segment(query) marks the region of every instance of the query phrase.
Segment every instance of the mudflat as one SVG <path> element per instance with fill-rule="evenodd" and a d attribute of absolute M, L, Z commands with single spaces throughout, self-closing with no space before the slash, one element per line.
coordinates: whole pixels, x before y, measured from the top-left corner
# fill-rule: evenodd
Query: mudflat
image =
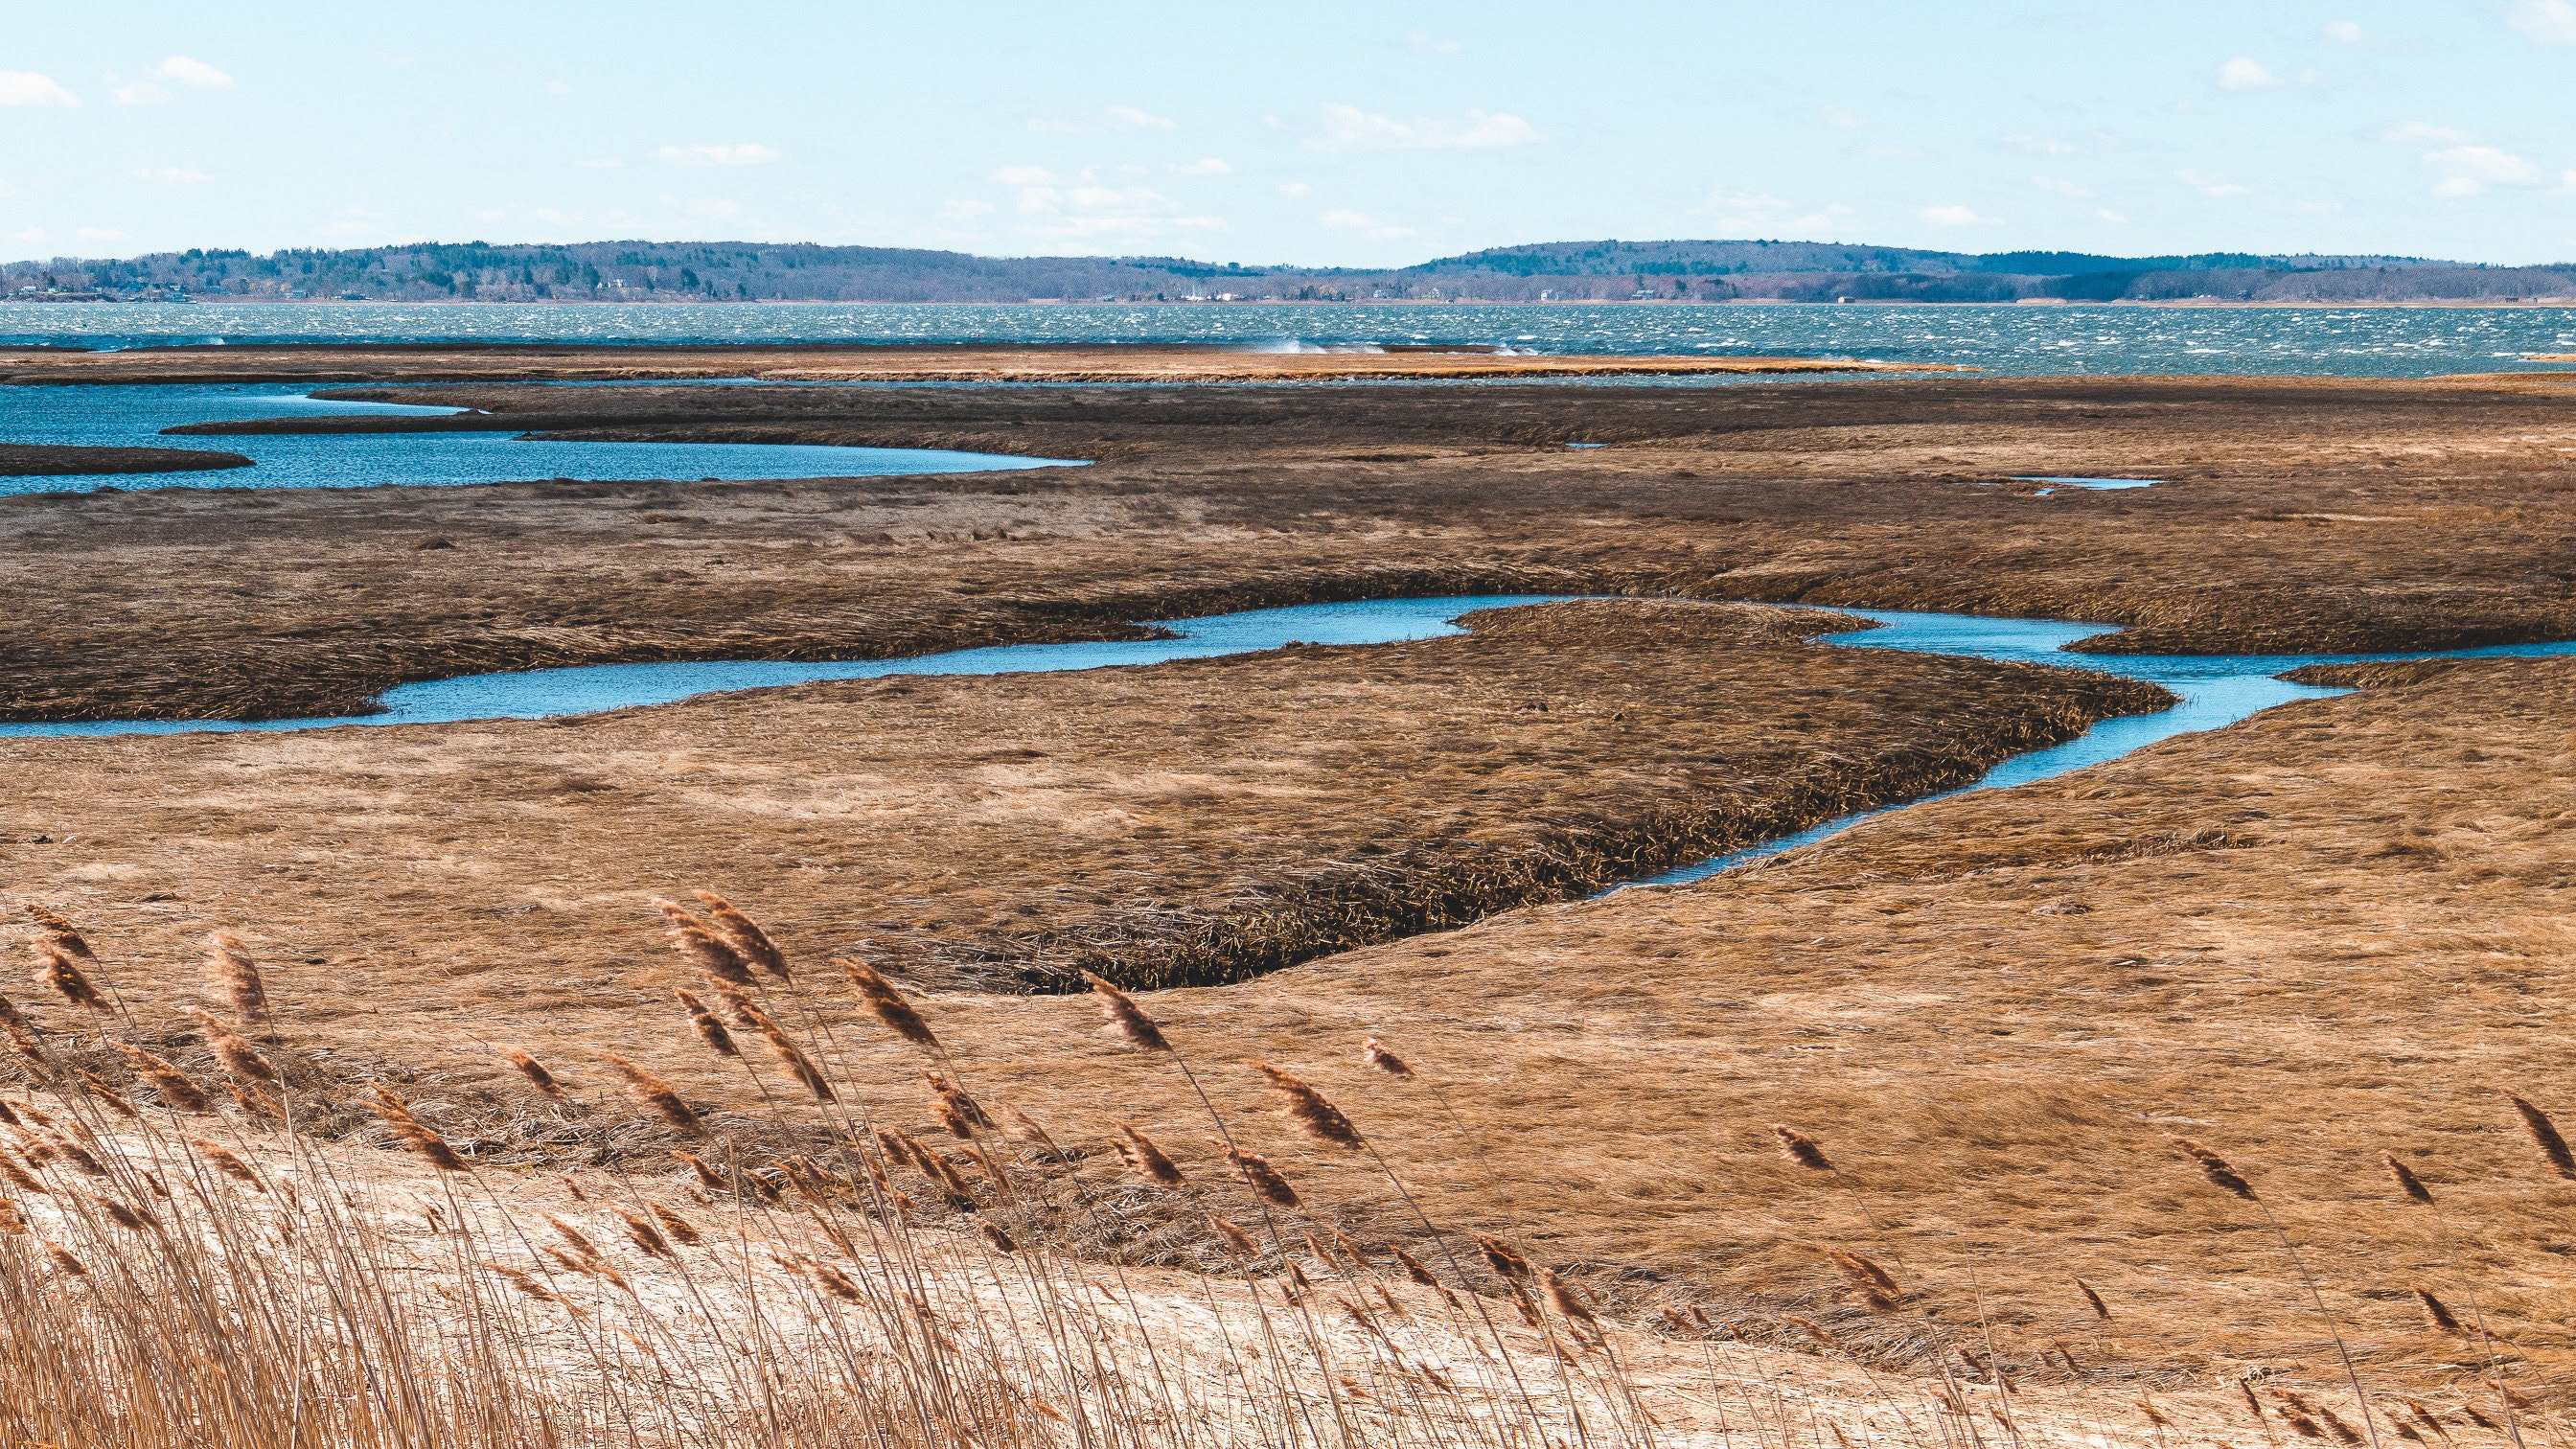
<path fill-rule="evenodd" d="M 0 477 L 106 475 L 217 470 L 251 466 L 251 460 L 238 454 L 200 449 L 137 447 L 94 447 L 0 443 Z"/>

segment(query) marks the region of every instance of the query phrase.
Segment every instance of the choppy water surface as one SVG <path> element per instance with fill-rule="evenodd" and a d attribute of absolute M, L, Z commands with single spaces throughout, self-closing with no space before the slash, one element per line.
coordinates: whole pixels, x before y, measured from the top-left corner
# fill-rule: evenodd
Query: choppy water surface
<path fill-rule="evenodd" d="M 892 660 L 812 663 L 741 661 L 591 666 L 464 677 L 397 687 L 383 695 L 384 713 L 360 717 L 256 722 L 109 722 L 0 725 L 0 738 L 298 730 L 342 726 L 387 726 L 551 717 L 670 703 L 697 695 L 820 681 L 911 675 L 983 675 L 1128 667 L 1276 649 L 1292 643 L 1363 646 L 1462 633 L 1459 617 L 1478 610 L 1560 601 L 1563 596 L 1460 596 L 1318 604 L 1158 622 L 1169 637 L 1144 641 L 1084 642 L 971 649 Z M 1841 608 L 1875 623 L 1875 628 L 1821 636 L 1831 644 L 2084 669 L 2154 682 L 2179 697 L 2165 712 L 2104 720 L 2075 740 L 2011 757 L 1955 793 L 2024 784 L 2101 763 L 2175 735 L 2219 728 L 2276 704 L 2349 692 L 2288 682 L 2276 676 L 2303 665 L 2403 658 L 2531 657 L 2576 654 L 2576 642 L 2487 647 L 2434 654 L 2356 655 L 2126 656 L 2067 653 L 2066 645 L 2115 629 L 2096 624 Z M 1899 805 L 1859 813 L 1635 883 L 1661 885 L 1691 881 L 1824 838 Z"/>
<path fill-rule="evenodd" d="M 600 480 L 723 478 L 731 480 L 876 476 L 1056 466 L 1065 460 L 927 450 L 768 444 L 526 441 L 508 431 L 358 435 L 161 436 L 172 425 L 321 413 L 453 415 L 460 409 L 391 403 L 325 401 L 308 397 L 305 384 L 224 385 L 176 384 L 143 386 L 0 386 L 0 442 L 97 447 L 165 447 L 240 454 L 254 460 L 250 468 L 152 474 L 0 477 L 0 494 L 85 491 L 106 487 L 282 488 L 476 484 L 561 477 Z"/>
<path fill-rule="evenodd" d="M 839 342 L 1199 342 L 1270 348 L 1476 343 L 1544 353 L 1777 354 L 1884 361 L 1956 363 L 2016 375 L 2205 373 L 2400 377 L 2531 368 L 2524 354 L 2576 352 L 2576 308 L 2161 308 L 2126 306 L 1579 304 L 1047 304 L 398 304 L 394 303 L 92 304 L 0 303 L 0 344 L 123 347 L 180 343 L 506 341 L 610 343 Z"/>

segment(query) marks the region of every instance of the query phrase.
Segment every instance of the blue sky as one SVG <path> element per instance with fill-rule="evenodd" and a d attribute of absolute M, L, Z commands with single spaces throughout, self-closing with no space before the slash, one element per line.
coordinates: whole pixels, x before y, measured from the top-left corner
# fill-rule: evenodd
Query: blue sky
<path fill-rule="evenodd" d="M 2514 263 L 2576 257 L 2576 0 L 2414 0 L 2410 3 L 1723 3 L 1185 5 L 476 3 L 429 6 L 96 3 L 21 8 L 0 31 L 0 256 L 113 255 L 196 246 L 366 245 L 397 241 L 739 238 L 955 248 L 990 253 L 1180 254 L 1248 262 L 1383 265 L 1506 243 L 1564 239 L 1769 236 L 1995 250 L 2388 252 Z"/>

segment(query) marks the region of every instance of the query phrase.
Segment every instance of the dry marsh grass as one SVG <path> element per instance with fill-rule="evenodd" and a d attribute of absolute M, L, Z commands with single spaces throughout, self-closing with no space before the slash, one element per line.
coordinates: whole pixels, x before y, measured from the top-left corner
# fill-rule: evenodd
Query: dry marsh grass
<path fill-rule="evenodd" d="M 1799 637 L 1838 622 L 1816 611 L 1612 601 L 1487 613 L 1464 636 L 1364 649 L 1305 648 L 1127 671 L 824 683 L 579 719 L 314 733 L 11 741 L 5 748 L 25 783 L 0 804 L 0 860 L 22 891 L 93 907 L 139 950 L 186 951 L 185 929 L 208 913 L 253 922 L 268 953 L 336 986 L 307 989 L 308 1022 L 345 1021 L 352 1051 L 428 1031 L 455 1009 L 564 1018 L 569 1034 L 598 1040 L 616 1015 L 669 1003 L 659 961 L 633 959 L 624 927 L 641 902 L 680 879 L 795 882 L 796 903 L 776 923 L 823 952 L 863 944 L 871 960 L 912 980 L 1013 990 L 1066 988 L 1087 968 L 1136 986 L 1240 979 L 1370 941 L 1444 928 L 1531 901 L 1559 900 L 1855 808 L 1958 782 L 2010 752 L 2069 736 L 2102 716 L 2158 707 L 2156 691 L 2096 676 L 1816 646 Z M 531 951 L 556 963 L 542 982 L 522 973 Z"/>
<path fill-rule="evenodd" d="M 123 1039 L 151 1028 L 120 1005 L 119 969 L 73 922 L 31 903 L 58 1003 L 8 1008 L 21 1094 L 0 1104 L 0 1424 L 19 1442 L 72 1446 L 884 1444 L 925 1446 L 1686 1445 L 1843 1449 L 1859 1444 L 2164 1449 L 2168 1431 L 2226 1432 L 2223 1393 L 2043 1388 L 2014 1380 L 1992 1322 L 1942 1322 L 1922 1306 L 1924 1283 L 1852 1249 L 1824 1250 L 1882 1318 L 1915 1320 L 1936 1372 L 1905 1379 L 1851 1365 L 1852 1336 L 1792 1317 L 1821 1357 L 1748 1343 L 1745 1327 L 1688 1307 L 1625 1323 L 1532 1244 L 1443 1232 L 1415 1203 L 1422 1253 L 1358 1237 L 1263 1156 L 1228 1147 L 1240 1180 L 1187 1176 L 1133 1124 L 1121 1124 L 1131 1174 L 1116 1181 L 1086 1134 L 1069 1153 L 1014 1101 L 1023 1130 L 1005 1135 L 975 1098 L 982 1061 L 861 964 L 849 976 L 886 1031 L 951 1104 L 949 1133 L 918 1136 L 861 1110 L 785 1122 L 774 1105 L 702 1119 L 656 1077 L 609 1053 L 586 1053 L 581 1086 L 514 1053 L 529 1089 L 519 1107 L 584 1136 L 623 1086 L 678 1133 L 671 1160 L 556 1176 L 489 1163 L 445 1133 L 443 1104 L 368 1087 L 384 1151 L 302 1131 L 311 1077 L 292 996 L 270 1011 L 259 965 L 235 942 L 217 942 L 207 1000 L 230 1009 L 257 983 L 258 1017 L 200 1014 L 237 1045 L 160 1060 Z M 820 1002 L 765 933 L 727 901 L 666 908 L 684 957 L 824 1100 L 856 1098 L 844 1034 L 808 1015 Z M 1293 1071 L 1189 1065 L 1234 1044 L 1163 1027 L 1142 1004 L 1101 982 L 1096 995 L 1135 1077 L 1258 1076 L 1313 1155 L 1363 1161 L 1408 1204 L 1407 1174 L 1342 1107 Z M 2411 1441 L 2499 1442 L 2540 1418 L 2499 1376 L 2492 1409 L 2362 1388 L 2354 1403 L 2238 1380 L 2254 1421 L 2353 1439 L 2384 1421 Z M 1139 1197 L 1214 1229 L 1193 1269 L 1145 1269 L 1097 1250 L 1102 1221 L 1133 1215 Z M 1777 1129 L 1799 1171 L 1837 1172 L 1812 1140 Z M 130 1083 L 79 1066 L 114 1051 L 149 1066 Z M 784 1157 L 743 1128 L 766 1117 L 807 1149 Z M 1245 1128 L 1202 1094 L 1207 1123 L 1228 1143 Z M 1410 1082 L 1415 1069 L 1370 1044 L 1380 1076 Z"/>
<path fill-rule="evenodd" d="M 1100 460 L 1091 468 L 984 475 L 745 484 L 536 482 L 470 489 L 159 491 L 12 498 L 0 503 L 0 550 L 49 565 L 0 574 L 0 710 L 15 718 L 344 714 L 394 682 L 486 670 L 648 659 L 872 657 L 963 645 L 1115 634 L 1132 620 L 1278 603 L 1427 592 L 1612 592 L 2101 619 L 2133 626 L 2128 646 L 2209 650 L 2431 647 L 2576 633 L 2561 548 L 2576 487 L 2576 388 L 2282 379 L 1913 380 L 1643 390 L 1608 387 L 974 389 L 453 386 L 439 397 L 499 414 L 470 424 L 614 436 L 949 446 Z M 2170 480 L 2144 491 L 2026 497 L 1993 482 L 2013 473 L 2126 473 Z M 446 426 L 441 419 L 339 419 L 288 423 L 304 429 Z M 330 355 L 298 352 L 249 365 L 324 376 Z M 118 366 L 183 370 L 202 356 L 125 353 Z"/>

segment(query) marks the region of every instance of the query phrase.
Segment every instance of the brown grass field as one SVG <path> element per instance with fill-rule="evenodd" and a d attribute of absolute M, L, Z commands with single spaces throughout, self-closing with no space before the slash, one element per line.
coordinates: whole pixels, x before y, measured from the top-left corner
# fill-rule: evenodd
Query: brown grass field
<path fill-rule="evenodd" d="M 1637 600 L 1488 615 L 1465 637 L 1063 676 L 822 684 L 572 720 L 293 734 L 8 741 L 0 856 L 12 892 L 75 917 L 128 1016 L 15 994 L 53 1053 L 27 1099 L 70 1103 L 142 1168 L 173 1098 L 110 1039 L 134 1040 L 209 1078 L 200 936 L 234 930 L 263 963 L 302 1136 L 225 1114 L 255 1162 L 426 1193 L 382 1158 L 362 1088 L 386 1083 L 500 1190 L 453 1246 L 391 1249 L 391 1210 L 327 1233 L 456 1300 L 501 1262 L 562 1268 L 577 1303 L 514 1299 L 507 1371 L 465 1349 L 471 1316 L 348 1325 L 462 1381 L 555 1384 L 601 1436 L 660 1355 L 733 1332 L 741 1311 L 609 1283 L 676 1271 L 650 1253 L 545 1259 L 541 1208 L 613 1235 L 616 1194 L 687 1195 L 662 1150 L 693 1138 L 631 1097 L 609 1051 L 669 1080 L 734 1164 L 841 1163 L 806 1220 L 735 1178 L 744 1262 L 837 1297 L 816 1259 L 1020 1345 L 828 1361 L 782 1347 L 770 1443 L 829 1442 L 856 1429 L 812 1404 L 899 1402 L 925 1372 L 989 1386 L 1048 1382 L 1026 1323 L 1062 1321 L 1127 1355 L 1222 1341 L 1202 1396 L 1103 1398 L 1144 1442 L 2048 1443 L 2562 1442 L 2576 1404 L 2575 1157 L 2517 1111 L 2576 1113 L 2560 1037 L 2576 883 L 2576 668 L 2564 659 L 2366 666 L 2317 676 L 2358 687 L 2040 785 L 1925 804 L 1716 881 L 1570 901 L 1604 879 L 1962 777 L 1994 756 L 2155 701 L 2115 680 L 1812 646 L 1818 613 Z M 546 485 L 324 493 L 170 492 L 0 499 L 27 624 L 7 643 L 20 713 L 312 708 L 460 665 L 764 653 L 876 653 L 1071 633 L 1223 605 L 1488 587 L 1574 588 L 2124 619 L 2164 647 L 2407 647 L 2572 633 L 2565 547 L 2576 393 L 2515 379 L 2386 384 L 2125 380 L 1601 388 L 951 392 L 622 389 L 559 414 L 540 388 L 441 388 L 548 428 L 993 446 L 1102 459 L 1080 472 L 776 485 Z M 715 991 L 656 926 L 647 897 L 716 888 L 770 928 L 798 975 L 760 992 L 837 1100 L 818 1108 L 737 1011 L 742 1061 L 707 1052 L 671 991 Z M 970 1126 L 945 1154 L 964 1190 L 892 1164 L 906 1207 L 864 1185 L 875 1126 L 941 1136 L 924 1065 L 964 1083 L 1004 1129 L 1024 1110 L 1074 1159 L 1059 1161 Z M 878 1442 L 1086 1442 L 991 1386 L 932 1416 L 868 1421 Z M 1171 987 L 1143 995 L 1178 1056 L 1101 1032 L 1098 998 L 1052 993 L 1081 965 Z M 840 954 L 892 971 L 943 1044 L 932 1056 L 886 1031 L 827 961 Z M 1394 1272 L 1400 1245 L 1489 1310 L 1324 1306 Z M 1374 1155 L 1301 1132 L 1254 1061 L 1292 1070 L 1349 1113 Z M 38 1252 L 0 1231 L 0 1296 L 103 1313 Z M 39 1159 L 56 1191 L 18 1200 L 40 1235 L 127 1242 Z M 1973 482 L 2026 471 L 2167 477 L 2145 493 L 2036 496 Z M 1221 1130 L 1287 1173 L 1303 1204 L 1271 1220 L 1210 1141 Z M 1519 1245 L 1570 1297 L 1488 1273 L 1473 1232 Z M 1122 1122 L 1162 1144 L 1184 1181 L 1157 1185 L 1118 1163 Z M 1124 1273 L 1122 1328 L 1046 1287 Z M 1485 1364 L 1482 1388 L 1427 1403 L 1415 1360 Z M 981 1220 L 1029 1239 L 1012 1282 L 970 1253 Z M 549 1063 L 576 1099 L 542 1099 L 500 1057 L 518 1047 Z M 1241 1352 L 1237 1339 L 1302 1334 L 1312 1309 L 1348 1344 Z M 122 1126 L 66 1064 L 160 1105 Z M 1503 1389 L 1512 1365 L 1557 1376 L 1544 1408 Z M 1784 1155 L 1776 1123 L 1821 1143 L 1830 1171 Z M 2380 1154 L 2417 1173 L 2437 1207 L 2410 1203 Z M 1363 1060 L 1371 1037 L 1413 1064 L 1401 1081 Z M 177 1248 L 134 1291 L 201 1271 Z"/>

